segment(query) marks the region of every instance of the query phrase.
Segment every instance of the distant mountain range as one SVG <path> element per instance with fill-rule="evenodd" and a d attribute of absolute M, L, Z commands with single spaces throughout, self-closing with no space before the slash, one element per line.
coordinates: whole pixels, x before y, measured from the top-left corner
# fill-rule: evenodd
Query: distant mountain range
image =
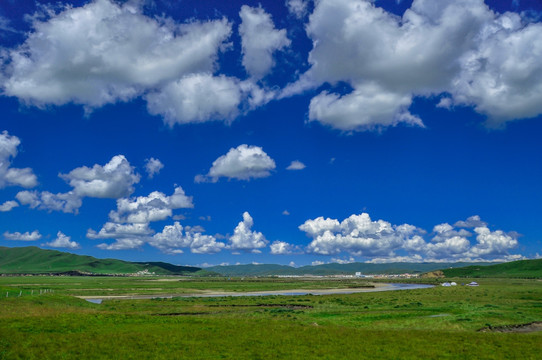
<path fill-rule="evenodd" d="M 334 263 L 295 268 L 290 266 L 271 264 L 258 264 L 223 266 L 216 266 L 203 269 L 189 266 L 179 266 L 161 262 L 131 262 L 113 259 L 100 259 L 53 250 L 48 250 L 32 247 L 0 247 L 0 274 L 56 274 L 79 275 L 134 274 L 146 271 L 160 275 L 211 275 L 236 276 L 307 275 L 353 275 L 357 272 L 368 275 L 381 274 L 401 274 L 405 273 L 418 274 L 434 272 L 449 277 L 505 277 L 528 278 L 542 278 L 542 259 L 532 260 L 525 260 L 499 264 L 483 263 L 387 263 L 383 264 L 361 263 L 338 264 Z"/>
<path fill-rule="evenodd" d="M 367 275 L 382 274 L 402 274 L 406 273 L 417 274 L 448 268 L 454 268 L 474 265 L 479 267 L 490 265 L 487 263 L 409 263 L 404 262 L 375 264 L 371 263 L 362 263 L 357 262 L 353 263 L 343 264 L 333 263 L 310 266 L 305 266 L 296 268 L 284 265 L 266 264 L 257 264 L 222 266 L 217 266 L 206 268 L 206 270 L 226 276 L 258 276 L 281 275 L 353 275 L 357 272 Z"/>

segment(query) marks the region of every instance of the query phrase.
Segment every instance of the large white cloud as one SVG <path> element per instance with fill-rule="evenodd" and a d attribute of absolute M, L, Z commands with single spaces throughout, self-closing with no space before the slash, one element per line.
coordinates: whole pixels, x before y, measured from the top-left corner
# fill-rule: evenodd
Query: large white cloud
<path fill-rule="evenodd" d="M 12 159 L 16 157 L 18 153 L 17 147 L 20 145 L 20 140 L 18 137 L 10 135 L 7 131 L 3 131 L 0 135 L 0 189 L 9 186 L 19 186 L 27 188 L 32 188 L 38 184 L 37 177 L 30 168 L 15 168 L 11 167 Z"/>
<path fill-rule="evenodd" d="M 76 249 L 80 248 L 80 244 L 74 241 L 71 241 L 71 237 L 66 235 L 60 231 L 57 234 L 57 238 L 51 242 L 49 242 L 42 245 L 52 247 L 59 248 Z"/>
<path fill-rule="evenodd" d="M 299 252 L 299 248 L 295 246 L 292 244 L 287 243 L 283 241 L 278 241 L 278 240 L 273 242 L 270 246 L 270 253 L 274 255 L 287 255 L 292 254 L 295 252 Z"/>
<path fill-rule="evenodd" d="M 373 221 L 367 213 L 363 213 L 359 215 L 352 215 L 341 222 L 334 219 L 323 219 L 322 217 L 312 220 L 307 221 L 298 228 L 303 231 L 313 238 L 311 242 L 307 247 L 308 252 L 326 255 L 334 255 L 343 252 L 347 252 L 357 256 L 393 255 L 395 250 L 400 249 L 405 241 L 416 234 L 421 231 L 412 225 L 407 225 L 395 226 L 383 220 Z"/>
<path fill-rule="evenodd" d="M 243 5 L 239 14 L 241 18 L 242 22 L 239 27 L 239 31 L 242 41 L 242 50 L 243 56 L 242 63 L 248 73 L 255 79 L 260 79 L 267 75 L 274 65 L 273 54 L 276 51 L 289 46 L 290 42 L 286 35 L 286 30 L 276 30 L 270 15 L 264 11 L 261 7 L 255 8 Z"/>
<path fill-rule="evenodd" d="M 195 182 L 211 181 L 216 182 L 221 177 L 225 177 L 230 179 L 249 180 L 252 178 L 263 178 L 271 175 L 271 171 L 275 169 L 276 165 L 273 159 L 260 147 L 243 144 L 235 148 L 231 148 L 227 154 L 221 156 L 214 161 L 211 168 L 206 176 L 200 175 L 196 176 Z"/>
<path fill-rule="evenodd" d="M 260 248 L 264 248 L 268 242 L 261 232 L 253 231 L 251 230 L 254 223 L 252 218 L 248 212 L 243 212 L 243 221 L 239 222 L 239 223 L 234 230 L 234 234 L 229 239 L 228 248 L 235 252 L 240 251 L 260 253 Z"/>
<path fill-rule="evenodd" d="M 121 5 L 109 0 L 95 0 L 81 7 L 65 7 L 62 12 L 53 15 L 45 21 L 34 20 L 33 30 L 19 48 L 10 51 L 11 61 L 8 78 L 4 85 L 5 93 L 35 105 L 77 103 L 91 108 L 118 101 L 128 100 L 149 89 L 155 88 L 187 74 L 213 70 L 217 55 L 231 31 L 231 24 L 226 19 L 204 22 L 193 21 L 180 25 L 170 19 L 152 18 L 144 15 L 141 7 L 132 1 Z"/>
<path fill-rule="evenodd" d="M 408 109 L 414 96 L 431 96 L 448 92 L 453 98 L 447 98 L 447 108 L 454 104 L 474 106 L 475 110 L 488 116 L 490 125 L 497 126 L 512 119 L 532 117 L 542 113 L 542 66 L 538 60 L 542 54 L 542 24 L 530 22 L 521 15 L 509 13 L 499 14 L 492 11 L 480 0 L 446 0 L 435 2 L 431 0 L 414 0 L 412 6 L 400 17 L 385 11 L 370 0 L 320 0 L 315 3 L 315 8 L 306 27 L 308 36 L 313 40 L 313 48 L 309 55 L 310 68 L 297 83 L 284 89 L 283 96 L 327 83 L 333 86 L 345 81 L 353 90 L 349 93 L 323 92 L 311 101 L 309 118 L 341 130 L 359 131 L 403 123 L 422 125 L 421 119 L 409 113 Z"/>
<path fill-rule="evenodd" d="M 219 252 L 225 247 L 224 243 L 216 241 L 215 237 L 209 235 L 205 235 L 188 227 L 183 228 L 178 221 L 172 225 L 168 225 L 163 228 L 162 232 L 156 234 L 149 240 L 149 244 L 159 249 L 165 253 L 170 253 L 174 254 L 183 253 L 183 248 L 189 248 L 192 253 L 205 254 L 210 254 Z"/>
<path fill-rule="evenodd" d="M 169 196 L 157 191 L 152 192 L 147 196 L 141 196 L 133 199 L 127 198 L 117 199 L 117 210 L 110 212 L 109 216 L 112 221 L 118 223 L 148 223 L 150 222 L 164 220 L 172 216 L 172 209 L 189 208 L 193 208 L 192 198 L 185 195 L 184 190 L 180 187 L 176 187 L 174 193 Z"/>
<path fill-rule="evenodd" d="M 363 256 L 375 262 L 412 261 L 490 261 L 505 259 L 513 259 L 518 256 L 509 253 L 518 246 L 517 233 L 506 233 L 501 230 L 491 231 L 481 220 L 479 216 L 473 216 L 464 221 L 458 221 L 455 226 L 445 223 L 436 225 L 431 233 L 427 234 L 424 230 L 408 224 L 395 225 L 383 220 L 373 221 L 366 212 L 359 215 L 353 215 L 342 221 L 321 217 L 308 220 L 298 227 L 313 239 L 306 248 L 306 252 L 324 255 L 334 255 L 346 253 L 356 256 Z M 474 227 L 474 231 L 477 235 L 475 241 L 471 241 L 473 234 L 465 229 Z M 430 241 L 425 241 L 424 236 L 431 237 Z"/>
<path fill-rule="evenodd" d="M 40 239 L 43 237 L 42 236 L 37 229 L 31 232 L 32 233 L 28 232 L 23 233 L 17 232 L 11 233 L 7 231 L 3 233 L 3 237 L 7 240 L 28 241 L 35 241 Z"/>

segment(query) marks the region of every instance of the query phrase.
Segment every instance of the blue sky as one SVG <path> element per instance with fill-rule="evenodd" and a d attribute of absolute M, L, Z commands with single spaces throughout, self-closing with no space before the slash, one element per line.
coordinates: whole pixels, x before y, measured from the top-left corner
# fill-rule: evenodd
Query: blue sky
<path fill-rule="evenodd" d="M 153 260 L 189 265 L 252 263 L 306 264 L 331 262 L 456 261 L 498 261 L 540 257 L 542 250 L 540 223 L 542 212 L 542 142 L 538 141 L 542 130 L 542 6 L 536 1 L 428 1 L 297 0 L 249 2 L 235 1 L 115 1 L 107 0 L 60 2 L 7 1 L 0 4 L 0 112 L 0 245 L 54 248 L 81 254 L 138 261 Z"/>

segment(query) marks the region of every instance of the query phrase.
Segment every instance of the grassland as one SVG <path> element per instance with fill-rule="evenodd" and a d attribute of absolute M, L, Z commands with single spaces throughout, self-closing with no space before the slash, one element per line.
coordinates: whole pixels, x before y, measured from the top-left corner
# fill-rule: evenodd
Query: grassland
<path fill-rule="evenodd" d="M 408 358 L 443 359 L 469 358 L 490 359 L 513 358 L 537 359 L 542 351 L 542 332 L 520 333 L 478 332 L 479 329 L 542 321 L 542 282 L 535 280 L 481 279 L 479 288 L 461 286 L 399 291 L 316 296 L 219 297 L 215 298 L 175 297 L 168 299 L 130 300 L 108 300 L 98 305 L 79 299 L 73 295 L 152 294 L 191 294 L 208 290 L 237 292 L 282 289 L 338 288 L 367 286 L 356 279 L 335 280 L 249 279 L 146 278 L 60 277 L 0 277 L 0 359 L 76 359 L 144 359 L 173 358 L 213 359 L 253 359 L 300 358 L 313 359 Z"/>
<path fill-rule="evenodd" d="M 533 259 L 531 260 L 523 260 L 487 266 L 470 266 L 458 268 L 450 268 L 442 270 L 444 275 L 447 277 L 462 277 L 485 278 L 493 278 L 497 277 L 502 278 L 523 278 L 542 279 L 542 259 Z"/>

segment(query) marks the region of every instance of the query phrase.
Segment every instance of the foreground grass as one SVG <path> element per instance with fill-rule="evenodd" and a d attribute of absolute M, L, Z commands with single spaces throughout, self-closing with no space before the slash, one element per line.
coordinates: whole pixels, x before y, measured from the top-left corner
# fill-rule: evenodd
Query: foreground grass
<path fill-rule="evenodd" d="M 440 359 L 472 358 L 489 359 L 514 358 L 537 359 L 542 351 L 542 333 L 519 334 L 511 333 L 479 333 L 480 328 L 542 321 L 542 282 L 521 280 L 514 281 L 486 280 L 478 288 L 458 287 L 344 295 L 205 298 L 183 298 L 144 300 L 113 300 L 97 305 L 67 295 L 83 280 L 79 278 L 31 278 L 19 279 L 0 279 L 0 291 L 7 289 L 18 293 L 38 284 L 56 288 L 55 292 L 42 295 L 0 298 L 0 359 L 30 359 L 34 358 L 83 359 L 115 358 L 122 359 L 184 358 L 205 359 L 243 359 L 304 358 L 312 359 L 409 358 Z M 234 282 L 207 281 L 209 288 L 264 290 L 272 288 L 307 288 L 315 283 L 298 281 L 240 280 Z M 144 279 L 102 279 L 93 279 L 95 286 L 117 288 L 120 292 L 135 288 L 133 284 Z M 190 284 L 184 280 L 173 285 L 168 282 L 168 290 L 204 288 L 205 281 Z M 347 282 L 326 284 L 344 288 Z M 147 282 L 149 288 L 156 282 Z"/>

